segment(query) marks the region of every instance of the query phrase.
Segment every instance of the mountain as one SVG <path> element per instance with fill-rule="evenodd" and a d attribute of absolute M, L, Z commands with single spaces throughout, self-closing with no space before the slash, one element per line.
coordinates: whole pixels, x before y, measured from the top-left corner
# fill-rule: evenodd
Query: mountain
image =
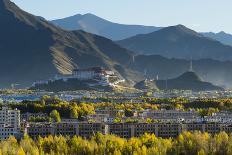
<path fill-rule="evenodd" d="M 185 90 L 200 91 L 204 91 L 219 90 L 223 90 L 223 88 L 216 86 L 208 82 L 206 82 L 202 81 L 196 73 L 191 71 L 189 71 L 184 73 L 178 77 L 173 79 L 164 80 L 160 80 L 156 81 L 156 84 L 159 89 L 169 89 L 174 90 L 172 89 L 181 90 Z"/>
<path fill-rule="evenodd" d="M 142 74 L 145 78 L 150 79 L 172 79 L 177 77 L 187 71 L 190 70 L 190 60 L 171 58 L 166 58 L 162 56 L 156 55 L 138 55 L 134 57 L 133 62 L 129 65 L 131 65 L 130 68 L 137 71 Z M 221 61 L 209 59 L 202 59 L 198 60 L 193 60 L 192 63 L 193 68 L 194 72 L 201 77 L 205 81 L 224 87 L 231 88 L 232 86 L 232 72 L 231 74 L 232 62 L 230 61 Z"/>
<path fill-rule="evenodd" d="M 22 10 L 9 0 L 0 0 L 0 58 L 0 88 L 9 87 L 12 83 L 21 85 L 21 87 L 30 86 L 34 81 L 39 80 L 48 79 L 59 73 L 64 74 L 70 74 L 74 68 L 80 68 L 96 66 L 100 66 L 115 71 L 120 76 L 127 78 L 127 73 L 132 77 L 139 77 L 133 75 L 136 73 L 124 67 L 132 58 L 132 52 L 120 47 L 112 41 L 108 39 L 81 31 L 66 31 L 48 22 L 42 18 L 30 14 Z"/>
<path fill-rule="evenodd" d="M 82 14 L 78 14 L 73 16 L 62 19 L 55 20 L 51 21 L 53 23 L 58 26 L 62 27 L 63 29 L 70 30 L 82 30 L 91 33 L 106 37 L 107 38 L 114 40 L 120 40 L 131 37 L 138 34 L 144 34 L 156 31 L 162 28 L 150 26 L 134 25 L 127 25 L 114 23 L 101 18 L 92 14 L 88 14 L 80 15 Z"/>
<path fill-rule="evenodd" d="M 34 16 L 20 9 L 13 3 L 8 0 L 0 0 L 0 71 L 0 88 L 5 88 L 10 87 L 11 84 L 20 84 L 20 87 L 29 87 L 34 81 L 41 80 L 46 80 L 53 77 L 57 74 L 70 74 L 74 68 L 84 68 L 88 67 L 99 66 L 115 71 L 118 76 L 126 79 L 129 84 L 143 80 L 145 78 L 156 77 L 158 74 L 161 79 L 172 78 L 182 73 L 187 70 L 189 62 L 187 60 L 179 59 L 170 59 L 154 55 L 151 56 L 141 55 L 134 56 L 134 53 L 121 47 L 110 40 L 100 36 L 81 31 L 66 31 L 52 24 L 41 17 Z M 232 63 L 208 59 L 193 60 L 194 70 L 207 81 L 220 85 L 232 86 L 232 74 L 230 71 L 232 67 Z M 143 75 L 145 68 L 147 74 Z"/>
<path fill-rule="evenodd" d="M 158 90 L 158 88 L 154 80 L 150 80 L 146 79 L 147 80 L 143 80 L 137 83 L 136 83 L 134 87 L 137 89 L 146 91 L 147 90 Z"/>
<path fill-rule="evenodd" d="M 220 31 L 222 32 L 216 33 L 210 32 L 200 33 L 206 37 L 214 39 L 221 42 L 222 43 L 226 45 L 228 45 L 232 46 L 232 35 L 224 32 L 225 31 Z"/>
<path fill-rule="evenodd" d="M 232 47 L 223 44 L 218 41 L 208 38 L 194 31 L 189 29 L 182 25 L 176 25 L 178 26 L 173 26 L 161 29 L 162 30 L 157 31 L 147 34 L 143 34 L 139 35 L 123 40 L 116 42 L 121 46 L 136 52 L 140 54 L 146 54 L 151 55 L 149 54 L 161 55 L 170 58 L 178 58 L 191 59 L 189 58 L 197 59 L 201 59 L 208 58 L 218 60 L 232 60 Z"/>

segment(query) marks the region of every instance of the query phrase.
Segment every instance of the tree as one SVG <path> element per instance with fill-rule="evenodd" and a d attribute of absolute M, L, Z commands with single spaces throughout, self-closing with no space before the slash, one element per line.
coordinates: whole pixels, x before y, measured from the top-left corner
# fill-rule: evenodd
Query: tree
<path fill-rule="evenodd" d="M 73 107 L 72 109 L 71 107 L 70 113 L 70 117 L 73 118 L 77 119 L 79 114 L 78 115 L 77 109 Z"/>
<path fill-rule="evenodd" d="M 57 122 L 61 122 L 61 120 L 59 112 L 57 110 L 53 110 L 50 114 L 50 116 L 52 120 L 53 121 Z"/>
<path fill-rule="evenodd" d="M 134 114 L 132 110 L 130 109 L 126 109 L 125 112 L 125 116 L 128 117 L 132 117 Z"/>
<path fill-rule="evenodd" d="M 150 118 L 147 118 L 146 121 L 146 123 L 150 124 L 151 123 L 154 121 Z"/>
<path fill-rule="evenodd" d="M 26 154 L 23 149 L 24 148 L 20 147 L 17 153 L 17 155 L 26 155 Z"/>

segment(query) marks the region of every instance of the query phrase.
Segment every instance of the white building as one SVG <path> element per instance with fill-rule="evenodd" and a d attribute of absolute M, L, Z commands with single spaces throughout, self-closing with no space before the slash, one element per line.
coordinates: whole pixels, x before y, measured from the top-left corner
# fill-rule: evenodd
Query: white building
<path fill-rule="evenodd" d="M 79 69 L 75 69 L 73 72 L 73 77 L 78 79 L 80 80 L 84 80 L 99 79 L 108 78 L 106 77 L 113 76 L 114 74 L 114 72 L 112 71 L 108 71 L 100 67 L 91 67 L 93 68 Z"/>
<path fill-rule="evenodd" d="M 16 109 L 17 110 L 12 110 L 7 107 L 2 107 L 2 109 L 0 111 L 0 139 L 6 139 L 10 136 L 15 136 L 19 134 L 20 132 L 20 111 Z"/>
<path fill-rule="evenodd" d="M 66 82 L 67 81 L 70 79 L 85 80 L 97 80 L 99 85 L 101 85 L 106 86 L 110 84 L 109 82 L 109 78 L 112 77 L 118 77 L 113 73 L 115 72 L 111 71 L 105 69 L 101 67 L 91 67 L 93 68 L 77 69 L 73 70 L 72 74 L 68 75 L 57 75 L 52 79 L 45 81 L 38 81 L 33 83 L 33 87 L 37 85 L 48 84 L 49 82 L 53 82 L 58 80 L 62 80 Z M 96 85 L 97 84 L 93 84 L 92 86 Z M 121 82 L 120 80 L 119 82 Z M 117 81 L 118 83 L 118 80 Z"/>
<path fill-rule="evenodd" d="M 173 110 L 148 110 L 146 111 L 141 112 L 143 113 L 139 113 L 139 116 L 143 118 L 151 118 L 157 120 L 161 122 L 197 122 L 201 121 L 201 118 L 196 111 L 191 111 Z"/>

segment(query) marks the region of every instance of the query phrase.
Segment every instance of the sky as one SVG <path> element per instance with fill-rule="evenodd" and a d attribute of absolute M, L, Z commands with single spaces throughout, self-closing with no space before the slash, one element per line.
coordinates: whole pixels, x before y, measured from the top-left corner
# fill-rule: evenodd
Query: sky
<path fill-rule="evenodd" d="M 154 26 L 160 26 L 164 27 L 173 25 L 182 24 L 199 32 L 206 32 L 210 31 L 215 32 L 224 31 L 228 33 L 232 33 L 232 22 L 231 18 L 232 12 L 232 0 L 11 0 L 19 6 L 26 11 L 31 13 L 35 15 L 41 16 L 49 20 L 61 18 L 71 16 L 76 14 L 80 14 L 91 13 L 108 20 L 113 22 L 125 24 L 134 24 Z"/>

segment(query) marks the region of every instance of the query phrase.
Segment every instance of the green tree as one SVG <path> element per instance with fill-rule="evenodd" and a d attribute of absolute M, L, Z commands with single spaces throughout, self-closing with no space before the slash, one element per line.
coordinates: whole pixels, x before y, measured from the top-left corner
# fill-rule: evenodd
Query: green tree
<path fill-rule="evenodd" d="M 53 121 L 57 122 L 61 122 L 61 118 L 59 112 L 57 110 L 53 110 L 50 114 L 50 116 L 52 120 Z"/>

